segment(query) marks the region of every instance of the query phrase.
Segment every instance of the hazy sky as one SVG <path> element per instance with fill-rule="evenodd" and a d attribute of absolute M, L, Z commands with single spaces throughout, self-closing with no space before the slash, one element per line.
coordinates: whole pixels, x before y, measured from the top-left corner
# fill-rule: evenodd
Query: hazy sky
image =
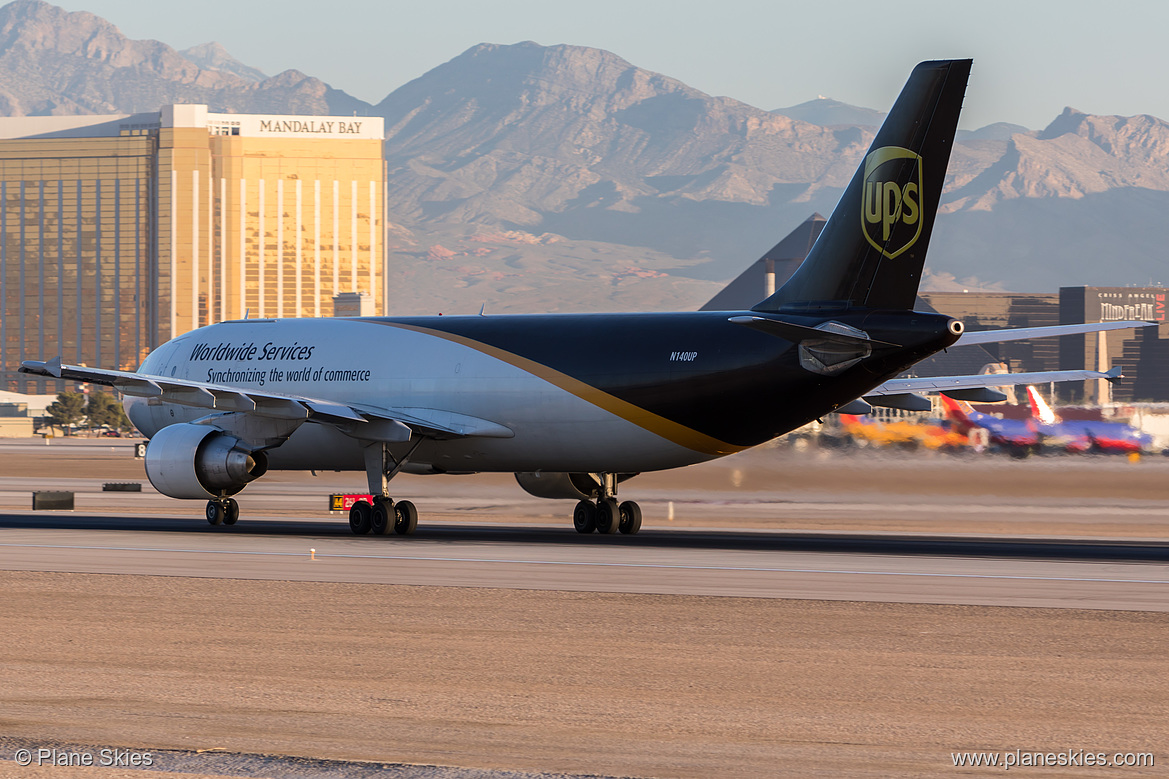
<path fill-rule="evenodd" d="M 436 0 L 409 3 L 390 0 L 206 0 L 178 5 L 157 0 L 58 0 L 66 10 L 86 10 L 108 19 L 132 39 L 154 38 L 179 49 L 214 40 L 224 45 L 236 58 L 271 75 L 292 67 L 373 104 L 397 87 L 480 42 L 509 43 L 530 40 L 546 45 L 563 43 L 608 49 L 635 65 L 669 75 L 709 94 L 730 96 L 764 109 L 785 107 L 823 95 L 857 105 L 887 111 L 913 64 L 926 58 L 974 57 L 975 61 L 961 126 L 970 130 L 1000 120 L 1038 129 L 1046 125 L 1067 105 L 1091 113 L 1129 115 L 1147 112 L 1169 120 L 1169 3 L 1162 0 L 983 0 L 979 1 L 847 0 L 789 3 L 772 0 L 591 0 L 582 3 L 550 0 Z"/>

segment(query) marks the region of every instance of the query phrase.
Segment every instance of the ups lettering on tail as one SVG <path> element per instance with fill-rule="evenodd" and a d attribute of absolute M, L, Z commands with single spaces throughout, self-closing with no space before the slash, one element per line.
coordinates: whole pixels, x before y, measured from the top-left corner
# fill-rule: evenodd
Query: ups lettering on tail
<path fill-rule="evenodd" d="M 921 234 L 922 159 L 915 152 L 899 147 L 882 147 L 871 152 L 865 160 L 862 190 L 862 228 L 868 242 L 885 256 L 891 258 L 899 256 L 914 245 Z"/>
<path fill-rule="evenodd" d="M 912 181 L 900 186 L 894 181 L 870 181 L 865 183 L 865 220 L 870 224 L 882 224 L 882 241 L 888 241 L 893 227 L 899 220 L 906 225 L 916 224 L 920 211 L 918 203 L 919 193 L 918 185 Z"/>

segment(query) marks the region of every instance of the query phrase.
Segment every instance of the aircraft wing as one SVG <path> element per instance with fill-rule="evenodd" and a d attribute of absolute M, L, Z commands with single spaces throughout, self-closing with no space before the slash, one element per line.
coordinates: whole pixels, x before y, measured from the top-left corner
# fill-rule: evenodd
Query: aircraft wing
<path fill-rule="evenodd" d="M 111 386 L 125 395 L 159 399 L 164 402 L 225 412 L 236 412 L 275 419 L 309 421 L 332 425 L 355 438 L 384 441 L 407 441 L 413 432 L 431 438 L 478 437 L 509 438 L 514 435 L 513 430 L 494 422 L 444 410 L 417 408 L 385 408 L 362 404 L 346 404 L 331 400 L 275 393 L 257 389 L 236 387 L 122 371 L 63 365 L 57 357 L 50 361 L 24 361 L 19 372 Z"/>
<path fill-rule="evenodd" d="M 1093 332 L 1154 326 L 1157 322 L 1133 321 L 1120 321 L 1118 322 L 1075 324 L 965 332 L 951 348 L 962 346 L 974 345 L 1044 337 L 1049 337 L 1084 334 Z"/>
<path fill-rule="evenodd" d="M 1114 381 L 1121 378 L 1120 368 L 1114 368 L 1107 372 L 1088 370 L 1072 370 L 1037 372 L 989 374 L 916 378 L 899 378 L 890 380 L 865 395 L 865 397 L 875 396 L 896 395 L 919 392 L 945 392 L 949 390 L 958 390 L 1024 384 L 1038 384 L 1054 382 L 1100 379 Z"/>

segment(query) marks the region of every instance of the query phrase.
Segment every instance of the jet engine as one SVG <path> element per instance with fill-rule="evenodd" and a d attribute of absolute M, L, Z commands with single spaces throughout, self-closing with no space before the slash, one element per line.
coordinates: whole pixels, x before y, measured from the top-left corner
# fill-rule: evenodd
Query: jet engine
<path fill-rule="evenodd" d="M 516 472 L 515 477 L 520 486 L 531 495 L 538 497 L 552 499 L 591 500 L 598 497 L 600 493 L 600 484 L 597 478 L 589 473 L 539 472 Z M 633 477 L 636 473 L 617 474 L 617 482 L 621 483 Z"/>
<path fill-rule="evenodd" d="M 236 494 L 250 482 L 263 475 L 267 469 L 267 459 L 263 452 L 250 452 L 235 438 L 209 426 L 186 423 L 172 425 L 161 429 L 149 442 L 145 458 L 147 476 L 154 487 L 169 497 L 185 499 L 204 499 Z"/>

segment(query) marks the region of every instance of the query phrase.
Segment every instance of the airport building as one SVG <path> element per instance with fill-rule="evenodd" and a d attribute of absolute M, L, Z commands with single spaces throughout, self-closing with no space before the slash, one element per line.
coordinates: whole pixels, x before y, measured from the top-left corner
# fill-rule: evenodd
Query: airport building
<path fill-rule="evenodd" d="M 1060 324 L 1059 293 L 921 292 L 917 308 L 935 311 L 959 319 L 969 331 L 1010 328 L 1052 326 Z M 988 362 L 1000 363 L 1013 372 L 1058 370 L 1060 366 L 1060 340 L 1056 338 L 1014 341 L 951 350 L 930 359 L 939 363 L 966 360 L 960 367 L 949 363 L 944 370 L 931 374 L 958 373 L 976 373 Z"/>
<path fill-rule="evenodd" d="M 1112 366 L 1120 368 L 1125 376 L 1116 383 L 1098 382 L 1071 383 L 1063 397 L 1070 403 L 1093 403 L 1147 401 L 1169 401 L 1169 324 L 1166 320 L 1166 299 L 1169 289 L 1154 287 L 1067 287 L 1059 289 L 1060 323 L 1099 322 L 1138 320 L 1159 323 L 1154 327 L 1051 339 L 1060 341 L 1060 366 L 1066 369 L 1086 368 L 1104 370 Z"/>
<path fill-rule="evenodd" d="M 334 295 L 362 293 L 376 314 L 385 312 L 385 202 L 384 123 L 380 117 L 303 117 L 212 113 L 204 105 L 169 105 L 154 113 L 106 116 L 0 118 L 0 372 L 0 389 L 39 393 L 44 382 L 14 374 L 21 360 L 61 356 L 67 362 L 133 370 L 153 347 L 199 326 L 232 318 L 332 316 Z"/>

